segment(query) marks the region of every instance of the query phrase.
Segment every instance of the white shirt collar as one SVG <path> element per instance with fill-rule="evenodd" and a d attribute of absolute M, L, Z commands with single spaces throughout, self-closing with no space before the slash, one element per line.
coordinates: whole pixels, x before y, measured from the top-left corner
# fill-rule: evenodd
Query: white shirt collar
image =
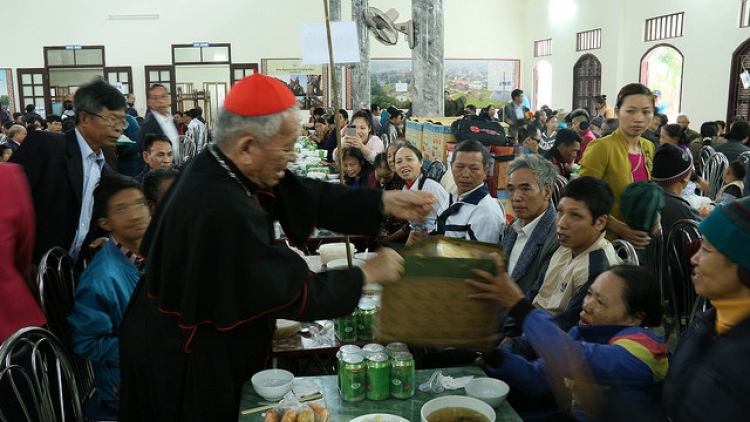
<path fill-rule="evenodd" d="M 547 210 L 543 212 L 528 224 L 524 224 L 523 220 L 519 219 L 518 223 L 515 224 L 511 227 L 520 235 L 522 231 L 525 236 L 530 236 L 533 231 L 540 221 L 542 217 L 543 217 Z"/>

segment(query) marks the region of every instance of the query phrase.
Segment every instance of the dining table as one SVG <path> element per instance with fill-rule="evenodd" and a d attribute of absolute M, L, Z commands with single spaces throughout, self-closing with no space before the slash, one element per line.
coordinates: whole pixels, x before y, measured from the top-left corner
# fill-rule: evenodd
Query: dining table
<path fill-rule="evenodd" d="M 338 383 L 336 374 L 320 376 L 295 378 L 295 382 L 311 380 L 319 387 L 322 398 L 315 401 L 327 408 L 330 414 L 329 422 L 348 422 L 364 415 L 377 414 L 386 414 L 398 416 L 410 422 L 421 422 L 420 412 L 423 405 L 434 398 L 451 395 L 466 395 L 463 388 L 451 390 L 447 389 L 439 393 L 431 391 L 423 392 L 417 389 L 415 395 L 408 399 L 400 399 L 390 398 L 380 401 L 375 401 L 367 399 L 357 402 L 344 401 L 339 392 Z M 263 400 L 254 390 L 252 384 L 249 380 L 243 385 L 239 416 L 239 422 L 263 422 L 265 417 L 265 411 L 258 411 L 244 414 L 243 411 L 274 403 Z M 461 367 L 440 368 L 444 375 L 456 378 L 467 376 L 473 376 L 477 378 L 486 377 L 484 371 L 476 366 L 465 366 Z M 512 407 L 505 401 L 495 409 L 496 415 L 495 422 L 521 422 L 522 420 Z M 420 385 L 429 379 L 436 369 L 416 370 L 416 386 Z"/>

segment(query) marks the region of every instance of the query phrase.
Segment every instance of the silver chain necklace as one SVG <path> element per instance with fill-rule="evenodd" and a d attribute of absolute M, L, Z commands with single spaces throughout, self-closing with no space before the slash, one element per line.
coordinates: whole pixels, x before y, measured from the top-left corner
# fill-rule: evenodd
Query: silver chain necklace
<path fill-rule="evenodd" d="M 249 198 L 253 199 L 253 196 L 251 192 L 247 187 L 238 177 L 226 163 L 218 154 L 215 150 L 219 148 L 216 144 L 212 144 L 208 149 L 211 154 L 216 160 L 221 167 L 228 173 L 230 177 L 236 181 L 244 189 L 246 194 Z"/>

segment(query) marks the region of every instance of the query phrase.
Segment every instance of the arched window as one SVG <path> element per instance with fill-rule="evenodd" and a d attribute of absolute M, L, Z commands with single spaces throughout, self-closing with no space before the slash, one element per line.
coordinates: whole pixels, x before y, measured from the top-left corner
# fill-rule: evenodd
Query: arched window
<path fill-rule="evenodd" d="M 640 82 L 653 90 L 661 91 L 661 98 L 657 98 L 656 111 L 669 116 L 670 122 L 675 120 L 681 109 L 681 103 L 683 68 L 683 55 L 677 48 L 668 44 L 659 44 L 648 50 L 641 59 L 640 76 Z"/>
<path fill-rule="evenodd" d="M 573 100 L 572 109 L 585 108 L 591 113 L 594 109 L 593 98 L 601 93 L 601 80 L 602 68 L 601 63 L 595 55 L 591 54 L 584 54 L 579 59 L 574 66 Z"/>
<path fill-rule="evenodd" d="M 732 57 L 732 62 L 729 91 L 729 102 L 727 112 L 727 121 L 730 121 L 733 116 L 740 115 L 750 120 L 750 83 L 746 86 L 743 80 L 750 82 L 750 39 L 748 39 L 735 50 Z"/>
<path fill-rule="evenodd" d="M 534 110 L 538 110 L 543 105 L 551 105 L 552 81 L 552 67 L 550 63 L 541 59 L 533 68 L 533 100 L 532 105 Z"/>

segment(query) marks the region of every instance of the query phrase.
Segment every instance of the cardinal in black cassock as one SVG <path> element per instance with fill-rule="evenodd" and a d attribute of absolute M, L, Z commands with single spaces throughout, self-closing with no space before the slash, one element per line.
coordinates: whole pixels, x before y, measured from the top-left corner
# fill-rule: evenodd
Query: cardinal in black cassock
<path fill-rule="evenodd" d="M 304 241 L 316 225 L 344 233 L 377 235 L 382 215 L 383 193 L 377 190 L 355 189 L 297 177 L 284 169 L 298 129 L 294 95 L 279 81 L 263 75 L 252 75 L 237 83 L 228 95 L 217 125 L 231 126 L 237 117 L 287 113 L 291 107 L 293 119 L 282 117 L 280 128 L 265 144 L 255 141 L 222 143 L 222 135 L 193 160 L 174 183 L 154 217 L 141 247 L 146 259 L 146 271 L 133 296 L 120 333 L 122 383 L 121 387 L 120 421 L 237 421 L 242 384 L 269 363 L 276 318 L 308 320 L 330 318 L 350 313 L 356 308 L 367 272 L 359 268 L 311 273 L 304 260 L 282 243 L 274 242 L 273 221 L 278 219 L 290 240 Z M 246 133 L 230 128 L 224 132 L 241 139 Z M 262 161 L 248 159 L 254 154 L 262 154 Z M 282 170 L 272 166 L 282 161 Z"/>

